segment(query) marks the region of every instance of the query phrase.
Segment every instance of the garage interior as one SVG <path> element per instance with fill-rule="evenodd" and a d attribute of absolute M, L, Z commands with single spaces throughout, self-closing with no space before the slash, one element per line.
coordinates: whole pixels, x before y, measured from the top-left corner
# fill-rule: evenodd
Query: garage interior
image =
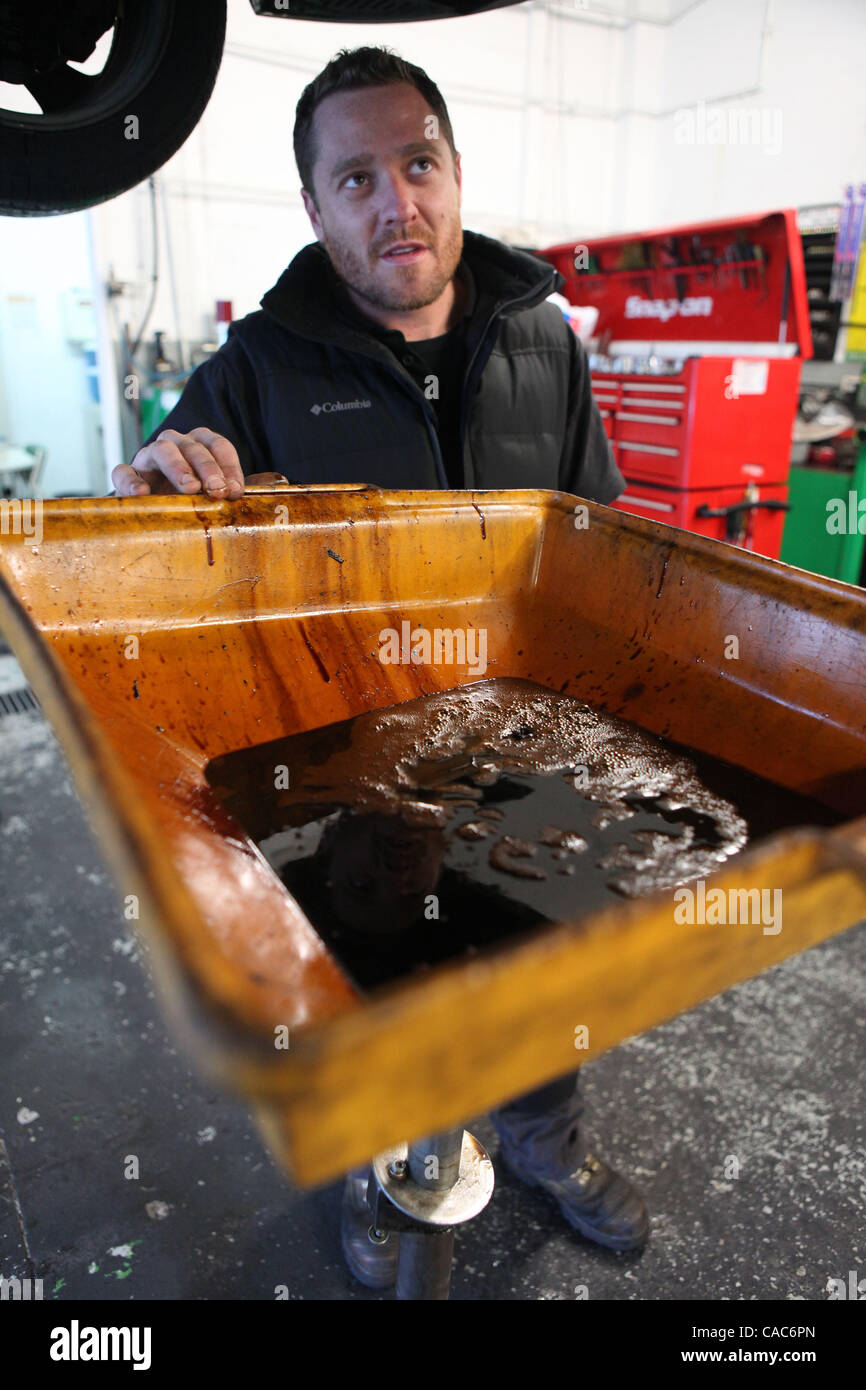
<path fill-rule="evenodd" d="M 175 1025 L 173 990 L 196 976 L 180 927 L 137 933 L 127 910 L 134 861 L 156 922 L 172 917 L 151 853 L 166 825 L 149 806 L 148 743 L 124 755 L 122 725 L 162 708 L 154 677 L 123 691 L 105 653 L 139 602 L 142 630 L 157 612 L 170 662 L 171 607 L 159 608 L 158 568 L 128 585 L 132 541 L 101 507 L 155 529 L 167 575 L 181 554 L 181 499 L 112 498 L 113 475 L 162 426 L 196 368 L 209 362 L 312 236 L 292 155 L 293 112 L 302 90 L 341 47 L 385 43 L 432 75 L 447 102 L 463 164 L 462 225 L 560 271 L 560 291 L 550 297 L 581 344 L 606 441 L 626 488 L 608 507 L 592 502 L 589 529 L 618 525 L 646 574 L 646 617 L 681 709 L 714 698 L 705 666 L 689 685 L 673 672 L 693 635 L 686 607 L 665 618 L 675 584 L 696 595 L 714 555 L 731 556 L 742 593 L 800 614 L 802 646 L 760 651 L 742 677 L 742 721 L 692 739 L 664 716 L 643 655 L 623 684 L 579 626 L 562 658 L 547 596 L 580 497 L 526 491 L 541 520 L 512 531 L 525 509 L 515 492 L 455 494 L 452 559 L 472 569 L 497 542 L 494 598 L 540 651 L 492 670 L 592 701 L 655 734 L 742 765 L 779 715 L 767 778 L 835 812 L 791 853 L 813 854 L 838 897 L 805 878 L 787 953 L 767 937 L 668 1009 L 635 1003 L 626 1025 L 580 1067 L 591 1134 L 605 1160 L 636 1182 L 650 1207 L 651 1239 L 643 1250 L 615 1253 L 571 1230 L 549 1194 L 520 1183 L 503 1162 L 490 1110 L 508 1097 L 490 1081 L 489 1103 L 457 1116 L 493 1160 L 493 1195 L 471 1219 L 457 1220 L 449 1276 L 399 1296 L 463 1301 L 822 1302 L 866 1267 L 866 1153 L 862 1086 L 866 892 L 863 665 L 866 625 L 866 151 L 861 96 L 866 14 L 854 0 L 703 0 L 525 0 L 468 13 L 361 24 L 303 16 L 277 23 L 280 4 L 228 0 L 225 44 L 213 91 L 183 145 L 136 183 L 79 209 L 0 218 L 0 1048 L 0 1279 L 41 1281 L 46 1301 L 391 1301 L 395 1291 L 363 1287 L 341 1255 L 341 1175 L 360 1161 L 350 1142 L 332 1164 L 298 1135 L 313 1113 L 302 1089 L 352 1075 L 349 1045 L 312 993 L 296 1013 L 313 1030 L 293 1072 L 273 1081 L 238 1049 L 235 1092 L 204 1067 Z M 353 587 L 352 558 L 373 575 L 378 552 L 364 550 L 365 501 L 251 488 L 246 533 L 211 499 L 188 499 L 200 556 L 186 576 L 197 599 L 226 605 L 188 622 L 189 650 L 210 625 L 286 621 L 285 659 L 299 652 L 309 712 L 285 719 L 288 736 L 450 687 L 446 676 L 376 686 L 359 654 L 347 691 L 323 671 L 338 592 L 351 625 L 363 604 L 396 614 L 400 595 Z M 243 548 L 270 502 L 293 505 L 299 545 L 336 523 L 335 505 L 359 524 L 331 535 L 317 596 L 229 607 L 218 582 L 241 585 L 258 552 Z M 243 737 L 173 743 L 165 801 L 198 756 L 190 786 L 225 752 L 278 738 L 278 722 Z M 429 1135 L 446 1127 L 430 1076 L 438 1055 L 432 1040 L 398 1116 L 429 1113 Z M 198 976 L 210 1024 L 261 1045 L 264 1017 L 242 1018 Z M 539 1025 L 539 1043 L 520 1052 L 533 1086 L 563 1073 L 568 1059 Z M 38 112 L 36 97 L 0 79 L 0 115 Z M 406 565 L 407 612 L 438 613 L 423 580 Z M 521 608 L 516 577 L 532 536 L 534 607 Z M 372 498 L 375 526 L 408 527 L 400 505 Z M 429 492 L 419 492 L 413 523 L 435 530 Z M 97 74 L 111 44 L 107 34 L 78 69 Z M 281 1086 L 285 1120 L 255 1121 Z M 393 986 L 409 1030 L 415 994 Z M 155 943 L 177 957 L 167 973 L 151 959 Z M 189 874 L 196 929 L 208 917 Z M 86 575 L 104 566 L 105 592 L 90 592 Z M 620 611 L 623 652 L 637 601 Z M 441 612 L 466 598 L 455 577 Z M 71 621 L 58 617 L 67 572 Z M 240 637 L 226 664 L 248 658 Z M 106 757 L 121 770 L 102 785 Z"/>

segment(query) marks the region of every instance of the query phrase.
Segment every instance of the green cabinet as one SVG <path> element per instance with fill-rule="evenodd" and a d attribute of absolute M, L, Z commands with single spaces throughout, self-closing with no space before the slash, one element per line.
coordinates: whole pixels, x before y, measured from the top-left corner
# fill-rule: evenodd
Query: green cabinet
<path fill-rule="evenodd" d="M 780 555 L 782 562 L 855 585 L 863 581 L 863 559 L 866 542 L 866 444 L 861 444 L 855 471 L 809 467 L 791 467 L 789 486 L 790 509 L 786 518 Z"/>

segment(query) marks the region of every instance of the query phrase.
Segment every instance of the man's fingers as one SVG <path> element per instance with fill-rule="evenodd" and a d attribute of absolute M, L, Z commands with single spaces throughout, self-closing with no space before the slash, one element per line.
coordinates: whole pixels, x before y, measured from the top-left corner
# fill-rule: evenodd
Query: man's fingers
<path fill-rule="evenodd" d="M 242 494 L 244 487 L 244 477 L 238 454 L 233 444 L 226 438 L 205 427 L 199 427 L 189 432 L 190 436 L 198 440 L 207 447 L 219 466 L 225 481 L 227 494 L 233 496 Z"/>
<path fill-rule="evenodd" d="M 219 464 L 205 444 L 191 434 L 181 435 L 174 431 L 165 431 L 146 449 L 147 463 L 154 464 L 174 485 L 177 490 L 189 494 L 204 490 L 213 496 L 227 496 L 227 481 Z M 133 466 L 141 466 L 140 454 L 133 462 Z"/>
<path fill-rule="evenodd" d="M 161 432 L 152 448 L 157 449 L 162 445 L 166 450 L 166 474 L 173 477 L 179 490 L 189 493 L 199 490 L 191 484 L 197 479 L 208 494 L 216 498 L 241 496 L 243 489 L 243 474 L 236 450 L 228 440 L 205 427 L 197 427 L 184 435 L 172 430 Z M 172 450 L 177 450 L 189 465 L 189 469 L 178 468 L 176 458 Z"/>
<path fill-rule="evenodd" d="M 185 435 L 171 429 L 165 430 L 151 443 L 141 448 L 130 465 L 120 464 L 112 471 L 112 479 L 118 496 L 138 496 L 176 492 L 188 495 L 204 492 L 215 499 L 238 498 L 244 493 L 244 478 L 237 451 L 230 441 L 205 427 L 197 427 Z"/>
<path fill-rule="evenodd" d="M 117 496 L 144 495 L 150 492 L 150 487 L 132 467 L 126 464 L 119 464 L 112 470 L 111 479 Z"/>
<path fill-rule="evenodd" d="M 173 454 L 169 454 L 169 469 L 176 473 L 180 486 L 188 490 L 189 479 L 198 480 L 208 493 L 225 493 L 227 484 L 221 468 L 211 452 L 202 442 L 185 438 L 176 443 L 158 440 L 156 447 L 160 447 L 163 443 L 180 455 L 180 463 L 176 462 Z"/>

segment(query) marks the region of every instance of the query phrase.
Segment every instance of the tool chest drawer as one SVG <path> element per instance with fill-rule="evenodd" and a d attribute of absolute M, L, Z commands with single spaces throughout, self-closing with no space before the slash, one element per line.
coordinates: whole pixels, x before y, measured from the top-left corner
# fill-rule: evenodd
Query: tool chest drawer
<path fill-rule="evenodd" d="M 675 444 L 656 444 L 643 441 L 631 441 L 616 437 L 617 461 L 620 469 L 626 477 L 679 487 L 683 487 L 687 469 L 684 451 Z"/>

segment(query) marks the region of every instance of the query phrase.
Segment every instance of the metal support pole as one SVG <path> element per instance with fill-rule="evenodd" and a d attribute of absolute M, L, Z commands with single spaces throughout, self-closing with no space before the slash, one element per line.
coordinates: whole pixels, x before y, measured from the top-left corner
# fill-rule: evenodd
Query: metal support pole
<path fill-rule="evenodd" d="M 447 1301 L 449 1297 L 454 1241 L 453 1227 L 422 1234 L 401 1233 L 397 1266 L 396 1301 Z"/>
<path fill-rule="evenodd" d="M 406 1232 L 401 1235 L 397 1266 L 396 1301 L 446 1301 L 449 1296 L 454 1240 L 453 1226 L 418 1234 Z M 408 1178 L 419 1187 L 438 1192 L 446 1192 L 454 1187 L 459 1176 L 464 1130 L 462 1125 L 411 1143 L 408 1153 Z"/>
<path fill-rule="evenodd" d="M 460 1125 L 431 1136 L 392 1147 L 374 1158 L 367 1196 L 375 1230 L 399 1232 L 400 1241 L 397 1261 L 396 1298 L 400 1301 L 445 1301 L 449 1296 L 455 1227 L 477 1215 L 488 1203 L 493 1189 L 493 1168 L 484 1147 Z"/>
<path fill-rule="evenodd" d="M 419 1186 L 440 1191 L 448 1190 L 456 1184 L 459 1175 L 464 1129 L 461 1125 L 414 1142 L 409 1147 L 408 1162 L 410 1178 Z"/>

